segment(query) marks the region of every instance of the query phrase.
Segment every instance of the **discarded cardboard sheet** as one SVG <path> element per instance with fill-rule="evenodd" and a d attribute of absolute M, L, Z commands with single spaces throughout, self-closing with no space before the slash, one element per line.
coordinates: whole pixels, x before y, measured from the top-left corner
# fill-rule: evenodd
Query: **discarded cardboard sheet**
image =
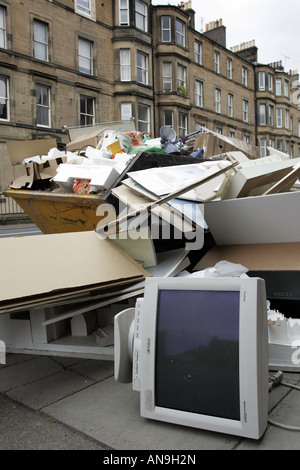
<path fill-rule="evenodd" d="M 32 188 L 33 182 L 37 179 L 38 171 L 38 165 L 34 162 L 30 162 L 32 163 L 14 165 L 12 168 L 13 176 L 13 180 L 11 184 L 10 183 L 10 188 L 15 189 L 28 188 Z"/>
<path fill-rule="evenodd" d="M 102 300 L 81 306 L 70 310 L 42 322 L 42 326 L 46 326 L 55 323 L 59 322 L 68 318 L 74 318 L 79 315 L 81 315 L 86 311 L 104 307 L 126 300 L 133 297 L 137 297 L 144 294 L 144 286 L 141 286 L 141 288 L 130 291 L 125 294 L 113 296 L 106 300 Z"/>
<path fill-rule="evenodd" d="M 200 208 L 197 219 L 192 217 L 193 213 L 189 203 L 186 204 L 184 208 L 181 208 L 181 201 L 177 200 L 169 201 L 169 205 L 165 205 L 158 208 L 154 208 L 152 212 L 151 211 L 153 218 L 151 223 L 159 223 L 159 218 L 175 227 L 177 229 L 186 234 L 194 231 L 193 222 L 198 223 L 202 228 L 202 218 L 198 219 L 201 215 Z M 139 194 L 132 190 L 124 184 L 123 184 L 112 190 L 113 195 L 133 210 L 135 211 L 144 210 L 153 200 Z M 185 215 L 184 224 L 182 214 L 184 213 L 184 209 L 189 210 Z"/>
<path fill-rule="evenodd" d="M 147 190 L 152 192 L 158 197 L 165 195 L 181 187 L 185 184 L 189 184 L 190 182 L 200 178 L 203 173 L 201 164 L 196 165 L 178 166 L 163 168 L 154 168 L 133 172 L 129 172 L 128 176 Z"/>
<path fill-rule="evenodd" d="M 116 197 L 126 205 L 132 208 L 137 210 L 137 209 L 145 207 L 155 199 L 151 199 L 145 195 L 137 193 L 135 190 L 127 186 L 123 181 L 120 185 L 112 189 L 112 194 Z"/>
<path fill-rule="evenodd" d="M 300 242 L 300 219 L 299 215 L 300 201 L 300 191 L 291 192 L 226 200 L 209 202 L 204 204 L 204 216 L 209 229 L 217 245 L 232 245 L 266 243 L 279 243 Z"/>
<path fill-rule="evenodd" d="M 192 271 L 199 271 L 214 266 L 218 262 L 224 260 L 234 263 L 238 263 L 253 271 L 275 270 L 286 271 L 296 271 L 300 270 L 300 242 L 293 243 L 275 243 L 235 245 L 216 245 L 211 248 L 196 265 Z"/>
<path fill-rule="evenodd" d="M 141 197 L 143 197 L 147 199 L 147 200 L 154 201 L 157 199 L 157 196 L 153 193 L 145 188 L 135 181 L 130 178 L 125 178 L 122 182 L 123 187 L 124 185 L 131 189 L 131 192 Z"/>
<path fill-rule="evenodd" d="M 67 158 L 66 154 L 57 150 L 56 146 L 57 144 L 55 139 L 39 139 L 41 140 L 5 142 L 7 147 L 12 165 L 13 177 L 13 181 L 9 186 L 13 189 L 30 189 L 35 181 L 42 180 L 49 180 L 56 175 L 56 172 L 59 165 L 66 162 Z M 55 157 L 50 156 L 51 152 Z"/>
<path fill-rule="evenodd" d="M 207 176 L 200 179 L 181 186 L 181 188 L 174 191 L 164 196 L 149 204 L 141 210 L 135 210 L 130 213 L 120 217 L 116 220 L 107 224 L 102 226 L 99 230 L 99 235 L 102 232 L 112 233 L 111 230 L 117 231 L 117 227 L 121 225 L 125 221 L 136 218 L 138 215 L 145 214 L 150 211 L 152 213 L 158 209 L 158 210 L 164 205 L 177 198 L 188 191 L 192 190 L 201 184 L 205 184 L 212 179 L 219 176 L 219 175 L 231 170 L 236 166 L 238 162 L 234 162 L 222 169 L 212 175 L 211 174 Z"/>
<path fill-rule="evenodd" d="M 139 227 L 137 230 L 133 229 L 126 231 L 122 232 L 109 236 L 110 240 L 114 243 L 124 251 L 130 256 L 138 263 L 145 268 L 156 266 L 157 262 L 156 254 L 153 242 L 148 226 L 146 227 Z"/>
<path fill-rule="evenodd" d="M 171 210 L 181 214 L 181 218 L 186 222 L 189 220 L 196 224 L 197 227 L 207 231 L 207 227 L 208 228 L 204 217 L 203 210 L 203 204 L 192 201 L 176 198 L 169 201 L 168 205 L 172 208 Z"/>
<path fill-rule="evenodd" d="M 286 192 L 292 189 L 295 184 L 300 176 L 300 163 L 298 163 L 288 174 L 279 181 L 277 182 L 270 188 L 264 193 L 265 195 L 269 194 L 273 194 L 277 193 Z"/>
<path fill-rule="evenodd" d="M 37 164 L 38 170 L 38 178 L 42 180 L 50 179 L 54 177 L 55 176 L 57 172 L 58 166 L 62 164 L 67 163 L 67 155 L 47 160 Z"/>
<path fill-rule="evenodd" d="M 286 153 L 274 148 L 275 147 L 268 147 L 267 145 L 267 150 L 269 155 L 277 155 L 282 159 L 289 159 L 291 158 L 289 154 Z"/>
<path fill-rule="evenodd" d="M 100 135 L 108 128 L 104 126 L 93 130 L 94 131 L 84 133 L 84 134 L 78 136 L 69 142 L 66 146 L 67 151 L 79 151 L 83 149 L 88 146 L 96 147 L 99 141 L 100 137 Z"/>
<path fill-rule="evenodd" d="M 153 267 L 147 269 L 152 276 L 159 277 L 173 277 L 175 276 L 184 269 L 186 269 L 190 264 L 189 256 L 189 251 L 185 249 L 176 249 L 171 251 L 157 253 L 157 265 Z"/>
<path fill-rule="evenodd" d="M 57 142 L 56 139 L 50 139 L 43 139 L 20 141 L 7 141 L 6 144 L 10 160 L 13 165 L 20 164 L 25 158 L 32 157 L 38 155 L 47 155 L 49 150 L 57 146 Z"/>
<path fill-rule="evenodd" d="M 194 190 L 188 191 L 179 197 L 196 200 L 210 199 L 215 196 L 214 190 L 224 178 L 224 174 L 220 176 L 219 170 L 230 166 L 230 161 L 224 161 L 220 162 L 212 162 L 200 163 L 178 166 L 173 166 L 165 168 L 152 168 L 128 173 L 128 176 L 134 181 L 158 197 L 160 197 L 173 192 L 196 181 L 199 181 L 199 186 L 196 193 Z M 206 179 L 204 178 L 215 175 L 217 176 L 200 185 L 201 178 Z"/>
<path fill-rule="evenodd" d="M 30 189 L 34 182 L 41 180 L 49 180 L 55 176 L 58 168 L 60 165 L 67 162 L 67 156 L 64 156 L 38 162 L 32 162 L 14 165 L 12 168 L 13 172 L 13 180 L 9 187 L 13 189 Z"/>
<path fill-rule="evenodd" d="M 194 145 L 194 149 L 205 148 L 204 157 L 207 158 L 212 157 L 222 153 L 239 150 L 243 152 L 247 157 L 251 159 L 260 157 L 260 149 L 256 146 L 251 145 L 239 139 L 232 138 L 222 135 L 216 133 L 207 129 L 203 132 L 198 134 L 195 139 Z"/>
<path fill-rule="evenodd" d="M 103 132 L 103 129 L 111 129 L 122 132 L 131 131 L 135 131 L 135 120 L 128 120 L 126 121 L 121 121 L 107 122 L 99 123 L 95 125 L 91 126 L 86 126 L 66 128 L 68 132 L 71 142 L 73 142 L 79 138 L 84 135 L 88 136 L 90 134 L 96 136 Z"/>
<path fill-rule="evenodd" d="M 35 236 L 5 238 L 0 240 L 1 264 L 4 274 L 0 288 L 0 309 L 11 303 L 24 303 L 33 299 L 38 299 L 52 295 L 58 295 L 65 292 L 78 291 L 89 288 L 104 288 L 113 284 L 133 282 L 143 279 L 150 274 L 145 270 L 128 255 L 107 239 L 100 239 L 94 231 Z M 27 275 L 30 266 L 30 276 Z"/>
<path fill-rule="evenodd" d="M 72 318 L 73 320 L 78 316 L 92 309 L 104 307 L 127 299 L 142 296 L 144 292 L 145 281 L 144 280 L 116 292 L 112 295 L 107 293 L 96 295 L 91 302 L 86 301 L 83 305 L 65 312 L 52 318 L 46 320 L 41 323 L 45 326 L 56 323 L 68 318 Z M 188 257 L 189 251 L 184 249 L 177 249 L 157 254 L 157 265 L 147 269 L 151 276 L 168 277 L 173 277 L 190 265 L 190 261 Z"/>
<path fill-rule="evenodd" d="M 253 164 L 244 166 L 241 164 L 237 169 L 225 194 L 223 194 L 222 199 L 231 199 L 264 194 L 263 193 L 277 182 L 289 174 L 293 167 L 299 163 L 300 159 L 291 159 L 289 160 L 285 160 L 273 161 L 264 163 L 260 160 L 255 160 Z"/>

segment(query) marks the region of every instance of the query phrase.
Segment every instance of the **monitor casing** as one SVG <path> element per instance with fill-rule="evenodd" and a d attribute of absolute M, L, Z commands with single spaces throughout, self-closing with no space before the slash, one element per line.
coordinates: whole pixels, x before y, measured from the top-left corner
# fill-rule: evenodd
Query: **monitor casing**
<path fill-rule="evenodd" d="M 268 418 L 268 340 L 267 309 L 265 281 L 259 278 L 180 278 L 146 278 L 144 297 L 137 300 L 135 308 L 120 312 L 115 318 L 115 380 L 125 383 L 133 381 L 133 389 L 140 392 L 140 412 L 142 417 L 217 432 L 255 439 L 259 439 L 263 434 L 267 426 Z M 160 291 L 184 291 L 188 298 L 189 292 L 196 290 L 215 292 L 229 291 L 239 293 L 238 347 L 239 413 L 239 419 L 230 419 L 218 416 L 165 406 L 157 406 L 155 393 L 156 387 L 156 353 L 158 300 Z M 227 400 L 220 389 L 220 400 Z"/>

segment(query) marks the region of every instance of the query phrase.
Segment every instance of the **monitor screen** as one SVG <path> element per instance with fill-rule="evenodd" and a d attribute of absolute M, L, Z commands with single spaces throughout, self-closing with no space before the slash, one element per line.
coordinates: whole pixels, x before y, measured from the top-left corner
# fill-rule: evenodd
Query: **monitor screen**
<path fill-rule="evenodd" d="M 158 295 L 156 333 L 155 376 L 155 405 L 161 407 L 236 420 L 240 421 L 239 332 L 239 319 L 240 291 L 174 290 L 160 290 Z"/>

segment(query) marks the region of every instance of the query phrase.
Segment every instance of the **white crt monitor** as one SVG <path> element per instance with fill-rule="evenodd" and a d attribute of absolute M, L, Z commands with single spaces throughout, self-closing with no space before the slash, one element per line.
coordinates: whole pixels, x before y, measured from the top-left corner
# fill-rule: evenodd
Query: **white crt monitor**
<path fill-rule="evenodd" d="M 121 382 L 133 382 L 133 389 L 140 392 L 140 416 L 166 422 L 255 439 L 259 439 L 267 428 L 268 408 L 268 360 L 267 305 L 264 279 L 243 277 L 239 278 L 146 278 L 144 298 L 137 300 L 135 309 L 128 309 L 115 316 L 115 379 Z"/>

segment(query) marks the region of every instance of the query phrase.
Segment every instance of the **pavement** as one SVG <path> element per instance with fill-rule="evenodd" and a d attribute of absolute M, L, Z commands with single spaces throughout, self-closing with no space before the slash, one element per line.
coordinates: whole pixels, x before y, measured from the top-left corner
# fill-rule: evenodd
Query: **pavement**
<path fill-rule="evenodd" d="M 139 408 L 139 393 L 132 390 L 131 384 L 120 384 L 115 381 L 113 361 L 103 361 L 92 359 L 70 358 L 20 354 L 7 354 L 6 364 L 0 366 L 0 450 L 79 450 L 124 451 L 184 451 L 189 452 L 207 450 L 300 450 L 299 432 L 285 429 L 269 424 L 263 437 L 259 441 L 153 421 L 140 417 Z M 285 425 L 300 426 L 300 391 L 283 385 L 279 385 L 269 392 L 269 418 Z M 296 372 L 284 373 L 284 380 L 292 385 L 300 384 L 300 374 Z"/>
<path fill-rule="evenodd" d="M 14 353 L 6 355 L 6 363 L 0 366 L 0 450 L 88 450 L 101 451 L 102 463 L 107 455 L 128 455 L 125 451 L 131 451 L 130 455 L 142 450 L 151 452 L 160 451 L 171 452 L 176 455 L 185 452 L 192 455 L 197 451 L 208 450 L 300 450 L 300 431 L 288 429 L 269 423 L 266 431 L 259 441 L 190 428 L 142 418 L 139 411 L 139 393 L 132 390 L 132 384 L 122 384 L 115 382 L 113 361 L 44 355 Z M 280 384 L 269 392 L 269 419 L 288 426 L 300 427 L 300 390 Z M 283 372 L 284 381 L 300 387 L 300 372 Z"/>
<path fill-rule="evenodd" d="M 36 225 L 25 219 L 21 219 L 21 222 L 17 223 L 13 223 L 9 222 L 5 223 L 0 223 L 0 238 L 3 238 L 13 236 L 30 236 L 37 235 L 41 234 L 41 232 Z"/>

